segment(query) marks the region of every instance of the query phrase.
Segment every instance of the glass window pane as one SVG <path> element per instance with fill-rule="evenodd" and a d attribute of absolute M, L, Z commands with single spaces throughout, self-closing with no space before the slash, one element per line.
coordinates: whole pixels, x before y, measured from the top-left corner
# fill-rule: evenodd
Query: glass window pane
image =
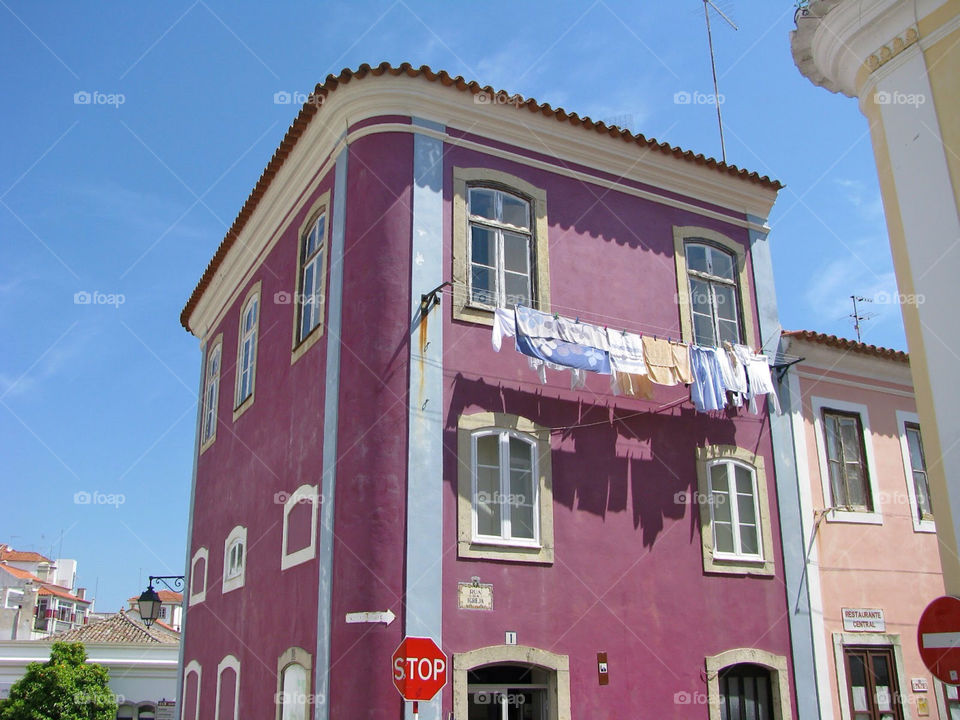
<path fill-rule="evenodd" d="M 720 343 L 729 342 L 732 344 L 740 344 L 739 323 L 735 321 L 719 320 Z"/>
<path fill-rule="evenodd" d="M 491 467 L 499 467 L 499 436 L 495 434 L 480 435 L 476 438 L 477 458 L 477 463 Z"/>
<path fill-rule="evenodd" d="M 912 469 L 916 471 L 926 471 L 920 432 L 916 427 L 907 427 L 907 439 L 910 458 Z"/>
<path fill-rule="evenodd" d="M 504 250 L 504 266 L 506 270 L 527 274 L 528 271 L 529 255 L 529 241 L 528 236 L 507 232 L 503 232 Z"/>
<path fill-rule="evenodd" d="M 502 222 L 518 227 L 525 228 L 529 228 L 530 224 L 529 219 L 529 206 L 527 202 L 514 196 L 505 193 L 501 193 L 502 211 Z"/>
<path fill-rule="evenodd" d="M 510 462 L 511 468 L 525 470 L 531 469 L 533 446 L 529 443 L 515 437 L 511 437 L 509 442 L 510 458 Z"/>
<path fill-rule="evenodd" d="M 507 272 L 504 276 L 506 295 L 504 299 L 504 306 L 510 308 L 518 304 L 530 307 L 530 284 L 528 275 Z"/>
<path fill-rule="evenodd" d="M 531 540 L 535 538 L 534 514 L 534 508 L 532 504 L 522 503 L 518 502 L 516 498 L 511 498 L 511 537 L 521 539 L 529 539 Z"/>
<path fill-rule="evenodd" d="M 488 188 L 471 188 L 469 191 L 469 214 L 479 216 L 492 220 L 496 220 L 496 191 Z"/>
<path fill-rule="evenodd" d="M 478 467 L 477 472 L 477 490 L 476 507 L 478 527 L 478 533 L 482 535 L 501 536 L 500 484 L 498 468 Z"/>
<path fill-rule="evenodd" d="M 711 317 L 694 313 L 693 319 L 694 321 L 694 340 L 696 344 L 709 347 L 716 346 L 713 324 Z"/>
<path fill-rule="evenodd" d="M 716 303 L 717 316 L 721 319 L 731 321 L 736 321 L 737 317 L 736 295 L 735 289 L 731 286 L 714 283 L 713 286 Z"/>
<path fill-rule="evenodd" d="M 733 537 L 732 525 L 728 523 L 722 523 L 714 521 L 715 550 L 719 552 L 730 553 L 734 553 L 735 549 Z"/>
<path fill-rule="evenodd" d="M 496 305 L 495 273 L 488 268 L 480 266 L 473 266 L 471 272 L 471 299 L 475 302 L 491 305 Z"/>
<path fill-rule="evenodd" d="M 737 505 L 739 521 L 741 525 L 756 525 L 755 506 L 754 498 L 752 494 L 749 495 L 737 494 Z"/>
<path fill-rule="evenodd" d="M 495 231 L 478 225 L 471 225 L 471 262 L 475 264 L 480 264 L 492 267 L 496 267 L 496 236 Z"/>
<path fill-rule="evenodd" d="M 707 249 L 705 246 L 696 244 L 688 244 L 685 250 L 687 266 L 689 270 L 701 272 L 707 272 L 708 268 L 707 263 Z"/>
<path fill-rule="evenodd" d="M 305 710 L 307 682 L 305 668 L 298 664 L 293 664 L 284 669 L 282 680 L 282 709 L 281 720 L 306 720 Z"/>
<path fill-rule="evenodd" d="M 859 461 L 861 458 L 861 434 L 858 421 L 854 418 L 844 417 L 840 419 L 840 427 L 844 459 L 848 461 Z"/>
<path fill-rule="evenodd" d="M 748 494 L 752 496 L 753 492 L 753 473 L 748 469 L 739 465 L 734 465 L 737 492 L 741 494 Z"/>
<path fill-rule="evenodd" d="M 695 278 L 691 278 L 690 283 L 691 303 L 694 313 L 698 313 L 706 315 L 711 315 L 712 299 L 709 283 Z"/>
<path fill-rule="evenodd" d="M 730 280 L 735 280 L 733 257 L 729 254 L 715 248 L 710 248 L 711 274 Z"/>
<path fill-rule="evenodd" d="M 758 555 L 759 551 L 758 534 L 756 526 L 752 525 L 740 525 L 740 531 L 741 553 L 751 555 Z"/>

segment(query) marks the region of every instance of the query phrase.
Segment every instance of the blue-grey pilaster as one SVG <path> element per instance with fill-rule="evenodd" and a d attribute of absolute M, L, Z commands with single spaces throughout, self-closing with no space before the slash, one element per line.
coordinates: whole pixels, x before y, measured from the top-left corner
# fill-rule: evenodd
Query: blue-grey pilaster
<path fill-rule="evenodd" d="M 805 546 L 800 511 L 799 485 L 791 420 L 792 397 L 788 385 L 784 383 L 778 393 L 783 415 L 771 414 L 771 434 L 773 447 L 786 592 L 788 606 L 798 720 L 813 720 L 820 717 L 809 596 L 805 580 Z M 779 321 L 769 240 L 766 233 L 751 229 L 750 235 L 754 285 L 757 300 L 759 327 L 764 352 L 774 354 L 780 350 L 782 328 Z M 748 215 L 750 222 L 763 225 L 766 219 Z"/>
<path fill-rule="evenodd" d="M 412 250 L 410 306 L 411 310 L 408 468 L 407 473 L 407 517 L 405 599 L 405 635 L 430 637 L 441 645 L 442 517 L 443 503 L 442 458 L 443 408 L 442 343 L 442 312 L 446 311 L 446 300 L 423 315 L 420 297 L 443 283 L 443 142 L 420 133 L 414 133 Z M 438 698 L 419 707 L 423 720 L 440 720 L 441 704 Z M 414 117 L 414 125 L 442 132 L 445 127 Z M 407 707 L 406 716 L 412 719 L 412 708 Z"/>
<path fill-rule="evenodd" d="M 177 674 L 176 697 L 177 717 L 182 718 L 184 654 L 185 646 L 187 615 L 189 607 L 190 586 L 192 569 L 191 565 L 192 557 L 191 553 L 197 473 L 201 442 L 201 434 L 206 374 L 206 366 L 209 349 L 208 345 L 204 344 L 201 354 L 200 376 L 195 433 L 189 505 L 185 566 L 184 564 L 185 585 L 182 596 L 181 639 L 179 650 Z"/>
<path fill-rule="evenodd" d="M 329 251 L 330 268 L 327 295 L 326 357 L 320 525 L 318 543 L 318 613 L 314 692 L 316 696 L 314 720 L 326 720 L 329 716 L 330 655 L 331 651 L 332 575 L 334 537 L 334 519 L 338 431 L 342 317 L 343 264 L 345 240 L 345 223 L 348 147 L 344 146 L 336 160 L 333 199 L 333 215 Z"/>

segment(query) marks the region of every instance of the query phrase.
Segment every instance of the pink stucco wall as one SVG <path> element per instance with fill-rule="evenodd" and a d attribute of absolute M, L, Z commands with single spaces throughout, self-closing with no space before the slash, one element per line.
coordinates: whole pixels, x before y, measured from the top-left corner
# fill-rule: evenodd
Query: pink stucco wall
<path fill-rule="evenodd" d="M 840 717 L 840 693 L 847 693 L 844 667 L 840 666 L 840 684 L 834 654 L 834 635 L 844 633 L 841 608 L 883 608 L 887 634 L 899 639 L 904 664 L 897 669 L 909 690 L 904 702 L 917 717 L 916 697 L 927 697 L 932 718 L 938 715 L 933 678 L 920 660 L 916 639 L 916 624 L 925 605 L 944 592 L 935 533 L 915 531 L 908 489 L 909 478 L 905 471 L 896 411 L 916 413 L 907 365 L 897 361 L 859 358 L 856 369 L 850 365 L 858 356 L 833 349 L 811 347 L 805 344 L 792 351 L 804 355 L 816 353 L 818 367 L 799 366 L 807 376 L 801 376 L 803 430 L 812 507 L 818 511 L 830 505 L 824 494 L 820 450 L 824 439 L 814 426 L 813 399 L 837 400 L 867 407 L 870 432 L 865 431 L 865 443 L 872 447 L 874 464 L 871 482 L 876 485 L 882 524 L 863 524 L 826 520 L 820 523 L 817 538 L 818 565 L 809 569 L 819 574 L 823 611 L 822 631 L 827 652 L 826 668 L 835 717 Z M 927 678 L 929 693 L 910 693 L 910 678 Z"/>

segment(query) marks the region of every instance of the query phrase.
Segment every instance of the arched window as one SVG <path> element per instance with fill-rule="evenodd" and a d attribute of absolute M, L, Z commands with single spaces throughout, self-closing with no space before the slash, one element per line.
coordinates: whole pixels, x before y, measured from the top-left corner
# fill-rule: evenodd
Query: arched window
<path fill-rule="evenodd" d="M 243 586 L 245 581 L 247 529 L 242 526 L 236 526 L 230 533 L 224 543 L 224 562 L 222 592 L 225 593 Z"/>
<path fill-rule="evenodd" d="M 755 470 L 745 463 L 729 459 L 718 459 L 708 463 L 709 503 L 713 533 L 714 557 L 763 559 L 761 532 Z"/>
<path fill-rule="evenodd" d="M 491 542 L 502 542 L 514 544 L 539 544 L 538 481 L 536 438 L 512 430 L 493 428 L 476 431 L 472 434 L 473 501 L 473 530 L 475 539 Z"/>
<path fill-rule="evenodd" d="M 469 297 L 472 304 L 489 307 L 512 307 L 518 303 L 530 307 L 533 294 L 532 255 L 533 233 L 529 200 L 512 193 L 488 186 L 470 186 L 468 190 L 467 207 L 470 243 Z"/>
<path fill-rule="evenodd" d="M 740 343 L 742 337 L 739 318 L 737 274 L 737 257 L 731 253 L 712 245 L 700 242 L 687 242 L 685 249 L 693 327 L 693 337 L 696 344 L 706 346 L 720 346 L 723 342 Z"/>
<path fill-rule="evenodd" d="M 291 647 L 280 655 L 277 664 L 276 720 L 306 720 L 311 717 L 311 708 L 310 681 L 312 665 L 312 656 L 301 647 Z"/>
<path fill-rule="evenodd" d="M 240 678 L 240 662 L 234 655 L 226 655 L 218 666 L 217 687 L 215 710 L 215 720 L 238 720 L 237 716 Z"/>
<path fill-rule="evenodd" d="M 253 396 L 254 390 L 257 353 L 257 341 L 259 310 L 259 283 L 256 290 L 251 292 L 244 304 L 241 312 L 238 345 L 238 355 L 236 389 L 235 407 L 239 408 L 243 403 Z"/>
<path fill-rule="evenodd" d="M 708 713 L 709 720 L 788 720 L 792 717 L 786 657 L 755 648 L 737 648 L 706 658 Z"/>
<path fill-rule="evenodd" d="M 281 569 L 284 570 L 307 561 L 315 557 L 319 499 L 317 486 L 305 484 L 297 488 L 292 494 L 279 493 L 274 497 L 283 501 L 283 516 L 281 550 Z"/>
<path fill-rule="evenodd" d="M 222 341 L 218 337 L 208 352 L 205 374 L 202 422 L 201 441 L 201 448 L 207 446 L 215 439 L 217 422 L 217 412 L 222 354 Z"/>
<path fill-rule="evenodd" d="M 302 236 L 299 263 L 300 269 L 298 303 L 299 316 L 298 325 L 298 340 L 302 341 L 319 325 L 323 314 L 323 262 L 326 234 L 326 212 L 322 211 L 311 222 Z"/>
<path fill-rule="evenodd" d="M 194 553 L 191 564 L 189 583 L 189 590 L 190 594 L 189 601 L 190 605 L 205 601 L 207 581 L 208 551 L 206 547 L 201 547 Z"/>
<path fill-rule="evenodd" d="M 199 720 L 199 710 L 202 669 L 201 665 L 195 660 L 191 660 L 184 669 L 183 694 L 182 720 Z"/>

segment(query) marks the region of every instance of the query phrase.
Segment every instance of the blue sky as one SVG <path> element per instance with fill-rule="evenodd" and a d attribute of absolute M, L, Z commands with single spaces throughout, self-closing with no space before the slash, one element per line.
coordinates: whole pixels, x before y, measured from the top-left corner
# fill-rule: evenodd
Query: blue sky
<path fill-rule="evenodd" d="M 0 117 L 0 323 L 4 340 L 0 357 L 0 542 L 79 560 L 79 584 L 97 589 L 99 610 L 115 610 L 144 586 L 146 575 L 183 572 L 200 358 L 198 342 L 179 326 L 180 309 L 298 109 L 273 102 L 276 91 L 307 93 L 330 72 L 384 60 L 427 65 L 614 123 L 703 154 L 720 157 L 714 105 L 674 102 L 676 92 L 713 94 L 701 1 L 489 2 L 386 0 L 351 2 L 240 2 L 185 0 L 163 3 L 85 3 L 0 0 L 0 51 L 4 110 Z M 713 27 L 729 161 L 786 183 L 770 218 L 779 303 L 784 326 L 852 336 L 850 294 L 886 299 L 896 291 L 869 134 L 855 101 L 815 87 L 799 74 L 791 60 L 788 33 L 793 26 L 793 2 L 725 0 L 719 5 L 740 27 L 735 32 L 714 15 Z M 899 306 L 875 302 L 863 333 L 866 342 L 905 348 Z"/>

